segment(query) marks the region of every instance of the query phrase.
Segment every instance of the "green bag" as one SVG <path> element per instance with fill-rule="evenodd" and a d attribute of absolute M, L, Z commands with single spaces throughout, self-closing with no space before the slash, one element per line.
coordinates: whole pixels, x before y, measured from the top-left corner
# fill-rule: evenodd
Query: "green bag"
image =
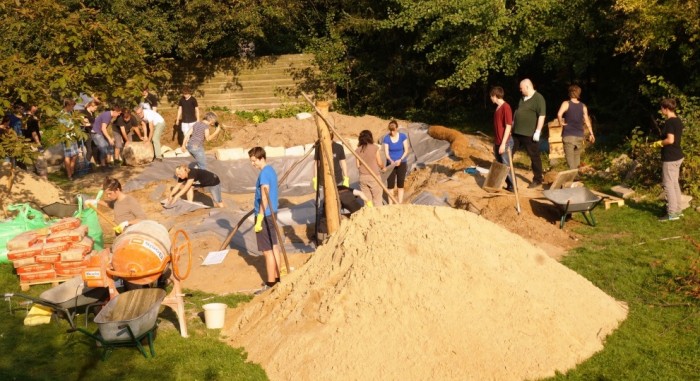
<path fill-rule="evenodd" d="M 21 204 L 15 204 L 8 206 L 8 210 L 14 211 L 18 211 L 17 215 L 13 218 L 0 223 L 0 263 L 8 263 L 7 254 L 7 242 L 23 232 L 31 230 L 45 227 L 49 225 L 47 218 L 42 212 L 32 208 L 29 204 L 23 203 Z"/>
<path fill-rule="evenodd" d="M 88 226 L 88 231 L 87 235 L 93 240 L 93 249 L 99 251 L 104 248 L 103 232 L 99 222 L 99 219 L 96 211 L 91 208 L 87 208 L 83 209 L 83 199 L 80 195 L 77 197 L 78 203 L 78 209 L 74 215 L 74 217 L 79 218 L 82 224 Z M 98 200 L 101 195 L 101 191 L 98 195 Z"/>

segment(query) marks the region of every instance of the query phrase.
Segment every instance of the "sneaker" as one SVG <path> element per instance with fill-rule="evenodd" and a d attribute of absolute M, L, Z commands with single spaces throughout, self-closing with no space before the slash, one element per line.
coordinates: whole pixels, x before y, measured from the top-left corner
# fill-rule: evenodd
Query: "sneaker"
<path fill-rule="evenodd" d="M 679 220 L 680 218 L 680 216 L 675 214 L 670 214 L 659 218 L 658 220 L 661 222 L 672 221 Z"/>
<path fill-rule="evenodd" d="M 530 189 L 536 188 L 542 185 L 542 182 L 540 181 L 534 181 L 527 187 Z"/>
<path fill-rule="evenodd" d="M 264 284 L 261 288 L 254 292 L 255 295 L 259 295 L 272 288 L 266 284 Z"/>

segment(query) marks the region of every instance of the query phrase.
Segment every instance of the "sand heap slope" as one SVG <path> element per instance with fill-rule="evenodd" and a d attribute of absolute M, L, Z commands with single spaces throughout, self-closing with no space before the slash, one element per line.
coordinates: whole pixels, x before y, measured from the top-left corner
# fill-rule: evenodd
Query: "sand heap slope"
<path fill-rule="evenodd" d="M 245 347 L 251 360 L 262 364 L 271 379 L 278 380 L 512 380 L 537 379 L 570 369 L 603 348 L 603 341 L 627 316 L 626 306 L 607 295 L 581 276 L 555 261 L 520 237 L 480 217 L 465 211 L 441 207 L 401 205 L 362 210 L 341 224 L 339 231 L 304 266 L 288 276 L 284 282 L 229 316 L 224 332 L 232 345 Z"/>

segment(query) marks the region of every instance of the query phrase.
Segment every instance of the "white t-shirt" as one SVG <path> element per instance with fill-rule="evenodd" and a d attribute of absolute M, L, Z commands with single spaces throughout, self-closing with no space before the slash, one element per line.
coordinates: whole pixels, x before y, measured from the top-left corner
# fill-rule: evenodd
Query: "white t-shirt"
<path fill-rule="evenodd" d="M 144 116 L 143 119 L 147 122 L 153 124 L 153 125 L 165 122 L 163 117 L 155 111 L 148 109 L 143 109 Z"/>

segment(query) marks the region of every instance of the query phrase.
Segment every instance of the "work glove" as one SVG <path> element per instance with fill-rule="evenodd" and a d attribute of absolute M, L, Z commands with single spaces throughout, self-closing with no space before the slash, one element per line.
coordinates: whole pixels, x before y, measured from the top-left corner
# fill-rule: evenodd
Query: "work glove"
<path fill-rule="evenodd" d="M 116 234 L 120 234 L 129 226 L 129 222 L 127 221 L 125 221 L 114 227 L 114 231 Z"/>
<path fill-rule="evenodd" d="M 653 142 L 651 145 L 652 148 L 659 148 L 663 147 L 663 141 L 661 140 L 660 140 Z"/>
<path fill-rule="evenodd" d="M 345 187 L 349 187 L 349 182 L 350 180 L 348 176 L 344 176 L 343 179 L 342 185 Z"/>
<path fill-rule="evenodd" d="M 312 180 L 312 186 L 315 191 L 318 189 L 317 177 L 313 177 Z"/>
<path fill-rule="evenodd" d="M 97 203 L 99 202 L 95 199 L 89 199 L 84 201 L 84 205 L 87 207 L 95 209 L 97 208 Z"/>
<path fill-rule="evenodd" d="M 366 202 L 366 206 L 372 208 L 374 206 L 372 201 L 370 200 Z"/>
<path fill-rule="evenodd" d="M 542 130 L 536 130 L 533 136 L 533 141 L 538 142 L 539 142 L 541 131 Z"/>
<path fill-rule="evenodd" d="M 264 216 L 265 215 L 261 213 L 256 216 L 256 222 L 254 227 L 254 231 L 257 233 L 262 231 L 262 224 Z"/>

